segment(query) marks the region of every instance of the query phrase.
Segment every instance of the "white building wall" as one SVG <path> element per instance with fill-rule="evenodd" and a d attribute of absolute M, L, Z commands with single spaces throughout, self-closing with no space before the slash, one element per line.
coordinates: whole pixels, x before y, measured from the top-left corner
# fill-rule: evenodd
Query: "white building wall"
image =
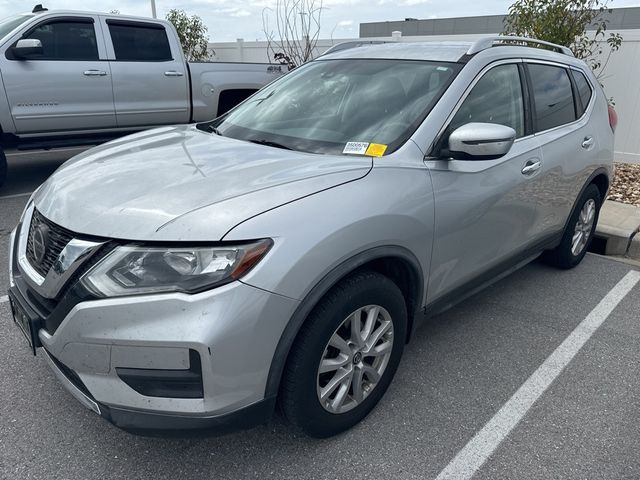
<path fill-rule="evenodd" d="M 620 30 L 624 39 L 621 49 L 612 55 L 601 77 L 607 96 L 613 99 L 619 118 L 618 128 L 616 134 L 616 160 L 631 163 L 640 163 L 640 30 Z M 210 47 L 216 52 L 215 60 L 223 62 L 268 62 L 272 60 L 268 57 L 267 42 L 245 42 L 240 39 L 236 42 L 211 43 Z M 431 36 L 414 36 L 402 37 L 400 41 L 410 42 L 421 41 L 472 41 L 487 35 L 461 35 Z M 332 40 L 320 40 L 317 45 L 316 55 L 320 55 L 333 45 L 346 41 L 358 39 L 336 39 Z M 379 40 L 391 40 L 388 36 Z M 367 38 L 363 40 L 375 40 L 375 38 Z"/>
<path fill-rule="evenodd" d="M 257 63 L 272 62 L 273 58 L 269 58 L 268 45 L 267 41 L 253 41 L 249 42 L 239 38 L 236 42 L 210 43 L 209 46 L 215 53 L 214 61 L 227 62 L 252 62 Z M 317 56 L 336 44 L 353 39 L 342 39 L 324 40 L 320 39 L 316 45 L 315 54 Z"/>
<path fill-rule="evenodd" d="M 608 97 L 612 98 L 619 117 L 618 127 L 616 131 L 616 159 L 628 163 L 640 163 L 640 30 L 621 30 L 624 40 L 620 50 L 612 55 L 600 79 Z"/>

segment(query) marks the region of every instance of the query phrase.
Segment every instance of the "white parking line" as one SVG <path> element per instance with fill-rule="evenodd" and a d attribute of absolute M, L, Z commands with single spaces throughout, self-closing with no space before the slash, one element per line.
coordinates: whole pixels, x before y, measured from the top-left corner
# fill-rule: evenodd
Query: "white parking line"
<path fill-rule="evenodd" d="M 8 302 L 8 296 L 0 296 L 0 304 L 7 302 Z"/>
<path fill-rule="evenodd" d="M 485 426 L 477 433 L 445 468 L 441 471 L 435 480 L 468 480 L 475 474 L 526 414 L 536 401 L 547 389 L 609 316 L 615 308 L 640 280 L 640 271 L 630 271 L 600 302 L 562 343 L 527 380 Z"/>
<path fill-rule="evenodd" d="M 5 199 L 17 198 L 19 197 L 28 196 L 32 194 L 34 192 L 27 192 L 25 193 L 15 194 L 3 196 L 0 196 L 0 200 Z"/>

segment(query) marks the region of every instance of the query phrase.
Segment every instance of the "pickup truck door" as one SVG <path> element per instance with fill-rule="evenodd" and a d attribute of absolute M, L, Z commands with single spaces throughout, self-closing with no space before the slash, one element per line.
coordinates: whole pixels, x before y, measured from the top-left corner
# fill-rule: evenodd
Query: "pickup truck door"
<path fill-rule="evenodd" d="M 524 260 L 534 252 L 541 241 L 538 224 L 540 186 L 538 172 L 542 158 L 538 137 L 532 135 L 525 105 L 526 96 L 522 86 L 524 77 L 521 62 L 510 61 L 489 67 L 479 78 L 448 123 L 442 138 L 447 139 L 449 133 L 462 125 L 473 122 L 494 123 L 509 126 L 516 130 L 517 138 L 508 154 L 496 160 L 453 160 L 427 159 L 426 163 L 431 172 L 435 204 L 435 231 L 433 243 L 432 263 L 428 291 L 428 302 L 459 297 L 473 290 L 474 285 L 483 283 L 508 268 Z"/>
<path fill-rule="evenodd" d="M 116 122 L 110 71 L 98 17 L 89 15 L 75 16 L 44 17 L 40 22 L 31 25 L 10 41 L 4 51 L 0 52 L 2 75 L 6 94 L 17 134 L 77 130 L 86 130 L 115 127 Z M 39 39 L 43 47 L 43 54 L 25 59 L 17 59 L 11 51 L 19 39 Z"/>
<path fill-rule="evenodd" d="M 181 48 L 174 35 L 169 36 L 165 26 L 159 22 L 131 21 L 101 16 L 102 27 L 106 33 L 105 38 L 113 79 L 113 90 L 117 123 L 119 127 L 131 127 L 165 124 L 189 123 L 190 118 L 189 81 L 187 67 Z"/>

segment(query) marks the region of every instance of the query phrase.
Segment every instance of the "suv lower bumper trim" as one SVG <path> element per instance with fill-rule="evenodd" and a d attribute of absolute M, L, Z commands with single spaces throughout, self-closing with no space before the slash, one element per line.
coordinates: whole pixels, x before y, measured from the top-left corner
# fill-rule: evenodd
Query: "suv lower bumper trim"
<path fill-rule="evenodd" d="M 236 431 L 249 429 L 269 421 L 275 409 L 276 397 L 271 397 L 235 411 L 222 415 L 206 417 L 189 416 L 138 411 L 100 404 L 101 416 L 117 427 L 130 433 L 143 436 L 168 437 L 218 436 Z"/>
<path fill-rule="evenodd" d="M 214 416 L 201 416 L 151 412 L 134 410 L 103 404 L 98 402 L 77 385 L 61 367 L 61 365 L 45 348 L 41 348 L 50 367 L 58 379 L 69 392 L 83 405 L 96 413 L 117 427 L 133 434 L 146 436 L 163 437 L 170 436 L 174 437 L 217 436 L 240 430 L 246 430 L 267 422 L 275 412 L 276 397 L 270 397 L 238 410 L 225 414 Z"/>

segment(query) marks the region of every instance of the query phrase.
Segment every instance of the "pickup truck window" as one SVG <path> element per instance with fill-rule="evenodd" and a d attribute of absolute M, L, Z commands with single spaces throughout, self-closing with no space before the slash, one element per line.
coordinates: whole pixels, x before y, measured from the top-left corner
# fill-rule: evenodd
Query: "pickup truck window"
<path fill-rule="evenodd" d="M 39 39 L 43 47 L 43 55 L 31 59 L 36 61 L 41 60 L 55 60 L 84 61 L 89 60 L 93 61 L 99 59 L 96 36 L 93 23 L 82 21 L 54 21 L 40 24 L 34 29 L 24 38 L 33 39 Z"/>
<path fill-rule="evenodd" d="M 135 23 L 116 23 L 108 20 L 109 29 L 117 61 L 150 61 L 159 62 L 172 60 L 171 50 L 166 31 L 161 25 L 153 24 Z"/>
<path fill-rule="evenodd" d="M 461 65 L 453 63 L 383 59 L 357 60 L 323 60 L 312 62 L 299 68 L 262 90 L 225 116 L 213 122 L 210 129 L 222 135 L 311 153 L 343 153 L 348 142 L 360 142 L 386 145 L 386 153 L 391 153 L 406 141 L 426 117 L 447 87 L 460 70 Z"/>

